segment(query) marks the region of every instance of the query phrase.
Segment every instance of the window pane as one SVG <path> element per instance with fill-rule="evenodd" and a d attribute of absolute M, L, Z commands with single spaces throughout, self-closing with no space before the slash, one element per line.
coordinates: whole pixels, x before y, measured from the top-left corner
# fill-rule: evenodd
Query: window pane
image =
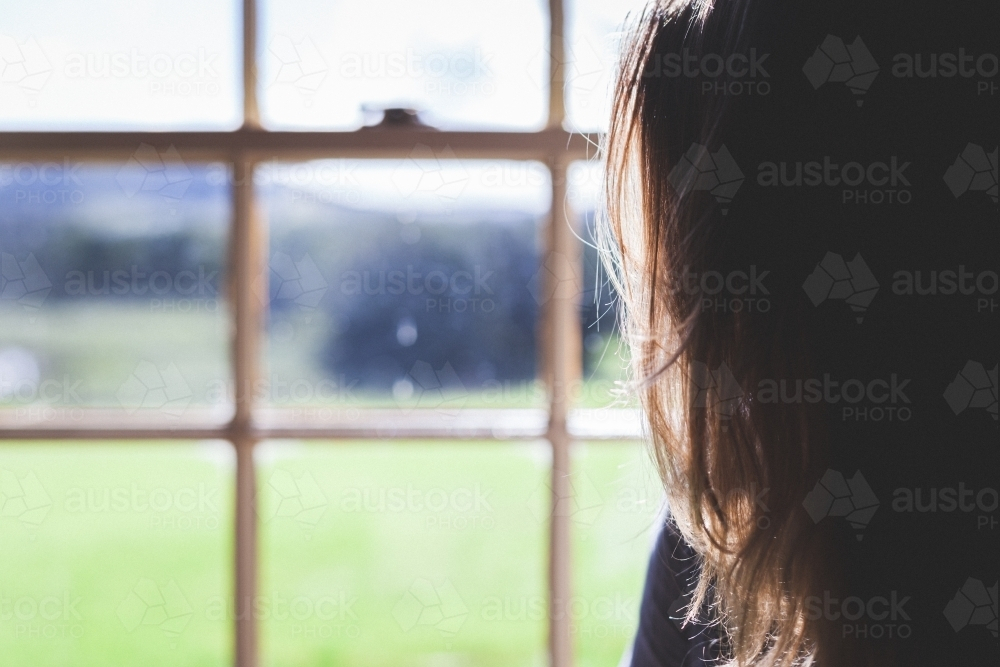
<path fill-rule="evenodd" d="M 52 0 L 45 2 L 5 2 L 0 17 L 0 127 L 7 129 L 144 129 L 231 129 L 241 125 L 242 111 L 240 3 L 236 0 L 97 0 L 86 2 Z"/>
<path fill-rule="evenodd" d="M 610 109 L 610 94 L 618 48 L 626 16 L 637 14 L 646 4 L 645 0 L 567 0 L 566 10 L 568 41 L 567 47 L 566 96 L 566 127 L 575 131 L 606 131 Z"/>
<path fill-rule="evenodd" d="M 143 145 L 125 165 L 58 163 L 0 165 L 0 361 L 0 419 L 26 424 L 52 419 L 78 419 L 86 407 L 117 408 L 137 415 L 176 420 L 209 406 L 224 420 L 229 402 L 228 316 L 224 296 L 224 257 L 230 205 L 227 168 L 220 165 L 189 165 L 169 159 L 177 153 Z"/>
<path fill-rule="evenodd" d="M 320 444 L 273 443 L 259 450 L 262 572 L 260 613 L 264 664 L 291 667 L 321 664 L 379 666 L 470 664 L 509 667 L 543 664 L 545 656 L 547 492 L 548 448 L 543 444 L 452 443 Z"/>
<path fill-rule="evenodd" d="M 0 575 L 0 650 L 4 664 L 89 666 L 136 664 L 155 666 L 230 664 L 232 623 L 224 608 L 230 598 L 233 452 L 227 443 L 207 442 L 194 444 L 4 444 L 0 451 L 0 541 L 3 545 L 3 571 Z"/>
<path fill-rule="evenodd" d="M 545 393 L 536 382 L 536 326 L 539 304 L 545 301 L 545 276 L 539 265 L 540 228 L 551 199 L 549 173 L 540 163 L 444 160 L 417 150 L 416 158 L 403 161 L 328 161 L 289 165 L 265 164 L 255 174 L 271 225 L 268 401 L 275 406 L 351 408 L 360 405 L 409 408 L 510 407 L 540 405 Z"/>
<path fill-rule="evenodd" d="M 635 397 L 624 393 L 628 372 L 629 350 L 618 330 L 619 305 L 616 292 L 608 278 L 608 273 L 601 260 L 596 230 L 596 218 L 600 203 L 599 197 L 603 172 L 598 162 L 575 161 L 567 171 L 569 204 L 576 218 L 583 244 L 582 291 L 580 298 L 580 311 L 583 347 L 583 384 L 574 397 L 577 406 L 587 408 L 608 407 L 636 407 Z"/>
<path fill-rule="evenodd" d="M 418 109 L 424 121 L 438 128 L 502 128 L 532 130 L 544 125 L 547 114 L 547 17 L 539 0 L 508 0 L 500 4 L 489 0 L 283 0 L 263 2 L 260 52 L 262 116 L 266 126 L 277 128 L 311 128 L 354 129 L 380 120 L 379 109 L 398 107 Z"/>
<path fill-rule="evenodd" d="M 580 667 L 594 667 L 619 664 L 623 651 L 631 644 L 637 625 L 643 584 L 650 554 L 659 526 L 657 519 L 661 506 L 662 491 L 654 469 L 642 444 L 593 443 L 575 445 L 572 454 L 572 485 L 575 495 L 572 507 L 574 600 L 570 605 L 570 615 L 576 646 L 577 662 Z"/>

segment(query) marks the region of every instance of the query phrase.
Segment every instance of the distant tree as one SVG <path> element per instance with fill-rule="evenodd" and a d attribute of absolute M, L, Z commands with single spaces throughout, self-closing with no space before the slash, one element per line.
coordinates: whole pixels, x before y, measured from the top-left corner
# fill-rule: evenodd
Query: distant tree
<path fill-rule="evenodd" d="M 356 257 L 344 275 L 348 278 L 339 286 L 340 298 L 330 301 L 342 326 L 330 336 L 322 361 L 330 373 L 342 374 L 366 388 L 385 390 L 407 374 L 418 360 L 438 369 L 449 363 L 464 384 L 474 386 L 490 380 L 532 379 L 536 372 L 535 338 L 538 306 L 528 287 L 538 268 L 535 222 L 527 219 L 519 223 L 425 225 L 419 242 L 411 246 L 400 241 L 384 243 L 376 250 Z"/>

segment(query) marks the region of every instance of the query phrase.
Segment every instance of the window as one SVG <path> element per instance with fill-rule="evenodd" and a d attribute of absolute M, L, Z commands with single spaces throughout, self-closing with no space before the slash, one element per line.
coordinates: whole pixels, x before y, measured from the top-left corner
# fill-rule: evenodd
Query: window
<path fill-rule="evenodd" d="M 424 664 L 445 654 L 495 664 L 597 665 L 629 643 L 646 550 L 658 503 L 638 440 L 637 414 L 609 391 L 624 372 L 620 347 L 588 237 L 599 174 L 590 164 L 599 136 L 566 129 L 600 130 L 595 109 L 607 77 L 581 84 L 565 44 L 563 2 L 306 2 L 105 2 L 63 3 L 53 19 L 24 4 L 0 17 L 0 513 L 0 536 L 14 565 L 0 574 L 0 651 L 25 663 L 97 664 L 110 655 L 132 656 L 146 664 Z M 603 35 L 625 17 L 578 2 L 565 7 L 567 35 Z"/>

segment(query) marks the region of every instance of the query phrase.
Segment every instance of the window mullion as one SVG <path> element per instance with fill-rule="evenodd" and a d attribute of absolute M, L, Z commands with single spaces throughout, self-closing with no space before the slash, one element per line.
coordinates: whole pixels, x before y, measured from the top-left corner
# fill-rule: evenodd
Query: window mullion
<path fill-rule="evenodd" d="M 564 93 L 566 66 L 566 52 L 564 30 L 565 25 L 564 16 L 564 0 L 549 0 L 550 28 L 550 41 L 549 48 L 550 58 L 549 81 L 549 116 L 547 126 L 551 129 L 562 129 L 565 114 Z"/>
<path fill-rule="evenodd" d="M 550 667 L 571 667 L 573 663 L 569 618 L 565 611 L 571 595 L 571 560 L 570 509 L 572 490 L 570 479 L 570 438 L 568 424 L 570 386 L 579 375 L 580 335 L 577 319 L 577 253 L 566 204 L 566 169 L 568 162 L 565 155 L 550 155 L 549 160 L 552 182 L 552 199 L 545 264 L 555 288 L 547 291 L 552 297 L 542 304 L 542 368 L 549 387 L 550 409 L 547 439 L 552 451 L 550 532 L 549 537 L 549 661 Z M 549 38 L 549 131 L 561 131 L 565 115 L 564 92 L 566 52 L 565 45 L 563 0 L 549 0 L 550 33 Z"/>
<path fill-rule="evenodd" d="M 234 315 L 233 355 L 235 388 L 235 414 L 230 430 L 236 453 L 235 596 L 236 623 L 235 632 L 235 661 L 237 667 L 256 667 L 258 663 L 257 627 L 252 612 L 257 589 L 257 550 L 256 478 L 253 457 L 255 443 L 253 391 L 259 377 L 260 344 L 265 317 L 265 301 L 258 294 L 267 295 L 266 251 L 267 243 L 265 226 L 256 203 L 253 185 L 253 164 L 243 152 L 236 152 L 233 161 L 233 209 L 234 221 L 231 238 L 231 280 Z"/>
<path fill-rule="evenodd" d="M 257 69 L 257 5 L 256 0 L 243 0 L 243 45 L 242 56 L 243 106 L 244 128 L 257 129 L 261 127 L 258 102 Z"/>
<path fill-rule="evenodd" d="M 546 291 L 553 296 L 543 304 L 543 357 L 550 398 L 550 411 L 547 437 L 552 449 L 549 569 L 550 621 L 550 664 L 554 667 L 570 667 L 573 663 L 569 618 L 565 611 L 571 596 L 571 514 L 572 496 L 570 456 L 571 436 L 568 425 L 573 389 L 581 378 L 581 336 L 578 312 L 578 300 L 581 289 L 580 269 L 581 255 L 566 198 L 566 160 L 556 157 L 550 163 L 553 187 L 548 250 L 545 264 L 554 288 Z"/>

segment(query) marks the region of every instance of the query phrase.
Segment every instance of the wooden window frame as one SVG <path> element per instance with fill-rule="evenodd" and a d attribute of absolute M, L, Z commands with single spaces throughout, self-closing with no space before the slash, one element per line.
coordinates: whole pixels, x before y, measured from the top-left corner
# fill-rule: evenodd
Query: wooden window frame
<path fill-rule="evenodd" d="M 355 132 L 267 131 L 260 124 L 256 82 L 257 30 L 257 0 L 243 0 L 243 127 L 229 132 L 0 132 L 0 161 L 39 161 L 51 158 L 125 162 L 141 143 L 163 149 L 172 145 L 186 162 L 217 161 L 228 163 L 232 171 L 232 215 L 229 242 L 229 294 L 232 318 L 231 350 L 236 391 L 234 417 L 225 424 L 203 424 L 196 421 L 164 424 L 114 411 L 90 410 L 74 423 L 0 424 L 0 441 L 146 441 L 214 439 L 230 441 L 236 453 L 234 587 L 237 611 L 251 606 L 258 590 L 255 444 L 266 439 L 491 441 L 546 440 L 551 448 L 551 505 L 548 547 L 548 597 L 550 609 L 563 607 L 571 595 L 570 516 L 560 509 L 570 497 L 570 449 L 572 441 L 617 441 L 638 439 L 633 413 L 618 421 L 592 411 L 571 409 L 572 389 L 580 379 L 582 346 L 577 298 L 564 295 L 581 293 L 582 249 L 567 202 L 566 171 L 572 161 L 593 158 L 601 136 L 564 131 L 564 0 L 549 0 L 550 29 L 549 108 L 547 127 L 537 132 L 455 132 L 418 128 L 366 128 Z M 348 421 L 266 423 L 249 390 L 260 376 L 259 361 L 267 307 L 255 294 L 254 287 L 267 280 L 267 227 L 255 197 L 252 175 L 255 165 L 265 162 L 339 158 L 406 158 L 417 145 L 428 146 L 437 154 L 449 149 L 457 158 L 539 160 L 551 170 L 552 204 L 546 231 L 546 254 L 570 259 L 548 264 L 561 290 L 541 304 L 540 363 L 548 391 L 546 409 L 468 409 L 446 422 L 434 416 L 381 409 L 362 410 Z M 258 627 L 253 613 L 236 613 L 234 661 L 237 667 L 256 667 L 259 663 Z M 553 667 L 569 667 L 574 663 L 569 616 L 549 613 L 549 664 Z"/>

